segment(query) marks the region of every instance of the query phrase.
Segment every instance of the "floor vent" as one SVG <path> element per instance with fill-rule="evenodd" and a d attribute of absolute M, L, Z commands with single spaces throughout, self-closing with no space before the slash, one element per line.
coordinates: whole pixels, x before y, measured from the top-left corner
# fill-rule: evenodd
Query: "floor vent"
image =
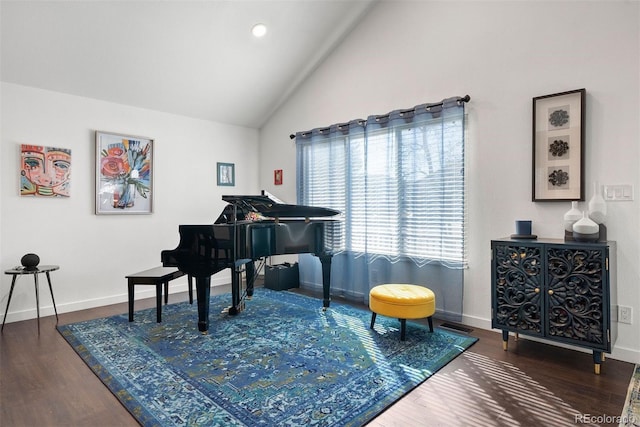
<path fill-rule="evenodd" d="M 444 323 L 439 326 L 442 328 L 451 330 L 467 334 L 471 333 L 474 329 L 464 326 L 447 322 Z"/>

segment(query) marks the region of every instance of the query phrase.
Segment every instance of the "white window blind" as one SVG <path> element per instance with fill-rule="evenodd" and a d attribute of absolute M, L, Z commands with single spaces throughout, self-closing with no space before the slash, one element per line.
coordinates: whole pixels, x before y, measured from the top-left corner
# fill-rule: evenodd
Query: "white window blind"
<path fill-rule="evenodd" d="M 298 167 L 298 191 L 299 203 L 334 208 L 344 213 L 346 230 L 344 246 L 347 251 L 391 258 L 412 258 L 418 265 L 436 261 L 455 267 L 466 266 L 465 235 L 464 116 L 463 110 L 457 114 L 444 114 L 425 120 L 398 123 L 389 121 L 389 125 L 347 133 L 324 130 L 324 135 L 297 139 Z"/>

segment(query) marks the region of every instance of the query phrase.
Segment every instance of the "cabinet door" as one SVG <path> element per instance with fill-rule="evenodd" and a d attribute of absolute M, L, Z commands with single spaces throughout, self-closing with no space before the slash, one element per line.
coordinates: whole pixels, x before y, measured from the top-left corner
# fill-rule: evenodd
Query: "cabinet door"
<path fill-rule="evenodd" d="M 499 329 L 525 332 L 531 335 L 543 335 L 541 291 L 544 277 L 543 268 L 542 245 L 523 245 L 503 244 L 495 242 L 493 246 L 492 282 L 493 292 L 493 306 L 492 327 Z"/>
<path fill-rule="evenodd" d="M 594 348 L 609 349 L 608 278 L 606 267 L 606 248 L 568 247 L 550 245 L 547 251 L 547 300 L 546 307 L 548 322 L 545 328 L 548 337 L 569 343 Z"/>

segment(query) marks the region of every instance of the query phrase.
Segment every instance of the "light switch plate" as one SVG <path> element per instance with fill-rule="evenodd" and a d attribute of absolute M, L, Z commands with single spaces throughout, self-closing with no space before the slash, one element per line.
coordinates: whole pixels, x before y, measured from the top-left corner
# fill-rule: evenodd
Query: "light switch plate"
<path fill-rule="evenodd" d="M 627 184 L 623 184 L 619 185 L 604 185 L 603 192 L 603 198 L 607 201 L 630 201 L 634 200 L 634 196 L 633 185 Z"/>

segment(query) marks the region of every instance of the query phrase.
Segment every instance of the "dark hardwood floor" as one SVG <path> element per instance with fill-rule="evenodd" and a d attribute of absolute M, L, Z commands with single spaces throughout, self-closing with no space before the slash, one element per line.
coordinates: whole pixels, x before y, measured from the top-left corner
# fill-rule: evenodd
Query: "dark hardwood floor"
<path fill-rule="evenodd" d="M 503 352 L 500 333 L 476 329 L 469 334 L 480 339 L 476 344 L 380 415 L 368 425 L 378 427 L 409 426 L 555 426 L 583 424 L 617 425 L 634 365 L 608 358 L 603 365 L 601 375 L 594 375 L 591 355 L 531 341 L 521 337 L 517 342 L 511 339 L 509 351 Z M 0 337 L 0 425 L 5 427 L 16 426 L 136 426 L 137 422 L 76 354 L 55 329 L 55 316 L 41 318 L 41 334 L 37 334 L 36 320 L 8 323 Z M 127 303 L 68 313 L 60 314 L 60 325 L 127 312 Z M 136 300 L 136 309 L 154 307 L 155 299 Z M 169 303 L 187 300 L 186 292 L 169 296 Z M 228 287 L 212 287 L 212 293 L 228 292 Z"/>

